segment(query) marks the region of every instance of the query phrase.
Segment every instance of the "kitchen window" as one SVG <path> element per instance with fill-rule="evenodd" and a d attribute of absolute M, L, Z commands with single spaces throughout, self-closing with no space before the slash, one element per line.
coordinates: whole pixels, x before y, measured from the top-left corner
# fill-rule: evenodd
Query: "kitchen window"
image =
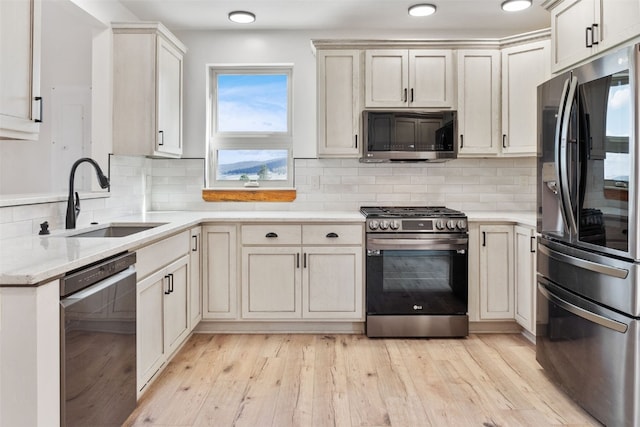
<path fill-rule="evenodd" d="M 272 188 L 293 187 L 292 154 L 292 65 L 210 65 L 208 83 L 208 164 L 207 187 L 239 188 L 248 187 Z"/>

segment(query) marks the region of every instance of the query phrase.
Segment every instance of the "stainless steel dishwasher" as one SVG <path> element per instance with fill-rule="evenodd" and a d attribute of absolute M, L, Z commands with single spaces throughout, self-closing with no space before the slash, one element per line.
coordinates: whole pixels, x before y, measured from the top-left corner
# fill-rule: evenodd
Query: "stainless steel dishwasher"
<path fill-rule="evenodd" d="M 121 426 L 136 406 L 136 253 L 124 253 L 68 273 L 61 280 L 60 286 L 61 396 L 61 426 Z"/>

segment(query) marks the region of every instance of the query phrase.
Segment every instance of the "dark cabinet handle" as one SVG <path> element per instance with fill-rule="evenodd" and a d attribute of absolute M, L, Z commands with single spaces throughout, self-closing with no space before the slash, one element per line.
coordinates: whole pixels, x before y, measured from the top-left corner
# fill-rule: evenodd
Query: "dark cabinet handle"
<path fill-rule="evenodd" d="M 296 256 L 296 268 L 300 268 L 300 253 L 297 253 Z"/>
<path fill-rule="evenodd" d="M 412 102 L 413 104 L 414 100 L 414 90 L 413 87 L 410 91 L 410 102 Z"/>
<path fill-rule="evenodd" d="M 600 37 L 596 38 L 596 32 L 598 29 L 598 24 L 596 23 L 594 23 L 591 28 L 593 30 L 591 31 L 592 37 L 592 45 L 596 45 L 599 44 L 599 38 Z"/>
<path fill-rule="evenodd" d="M 161 146 L 164 145 L 164 133 L 161 129 L 159 132 L 160 136 L 160 140 L 158 144 L 159 145 Z"/>
<path fill-rule="evenodd" d="M 303 268 L 307 268 L 307 255 L 308 254 L 304 253 L 303 258 Z"/>
<path fill-rule="evenodd" d="M 39 117 L 36 119 L 34 119 L 34 122 L 41 123 L 43 118 L 43 100 L 41 96 L 37 96 L 33 99 L 38 102 L 39 102 Z"/>
<path fill-rule="evenodd" d="M 193 235 L 192 238 L 194 242 L 194 246 L 192 247 L 192 251 L 195 252 L 199 251 L 198 250 L 198 237 L 197 235 Z"/>
<path fill-rule="evenodd" d="M 460 148 L 463 148 L 464 144 L 463 137 L 462 133 L 460 136 Z"/>
<path fill-rule="evenodd" d="M 536 251 L 536 238 L 535 236 L 531 236 L 531 242 L 530 251 L 531 253 L 535 253 Z"/>
<path fill-rule="evenodd" d="M 169 279 L 169 291 L 171 294 L 174 290 L 174 276 L 171 272 L 169 275 L 168 273 Z"/>
<path fill-rule="evenodd" d="M 265 235 L 266 238 L 277 238 L 278 236 L 277 234 L 273 232 L 270 232 Z"/>
<path fill-rule="evenodd" d="M 404 101 L 402 102 L 407 102 L 407 88 L 405 88 L 404 91 Z"/>
<path fill-rule="evenodd" d="M 169 295 L 171 292 L 171 284 L 170 275 L 165 275 L 164 277 L 167 281 L 167 290 L 165 291 L 164 292 L 165 295 Z"/>
<path fill-rule="evenodd" d="M 482 234 L 482 246 L 485 247 L 486 245 L 486 232 L 483 231 Z"/>
<path fill-rule="evenodd" d="M 507 138 L 506 134 L 503 134 L 502 139 L 502 146 L 503 148 L 507 148 L 506 142 L 506 138 Z"/>
<path fill-rule="evenodd" d="M 334 232 L 331 232 L 326 235 L 327 238 L 338 238 L 339 236 L 338 234 Z"/>
<path fill-rule="evenodd" d="M 593 28 L 591 27 L 586 27 L 585 30 L 585 45 L 588 49 L 589 48 L 593 47 L 593 42 L 592 44 L 593 36 Z M 591 41 L 590 38 L 590 34 L 591 36 Z"/>
<path fill-rule="evenodd" d="M 356 133 L 355 138 L 355 147 L 357 150 L 358 146 L 358 136 Z"/>

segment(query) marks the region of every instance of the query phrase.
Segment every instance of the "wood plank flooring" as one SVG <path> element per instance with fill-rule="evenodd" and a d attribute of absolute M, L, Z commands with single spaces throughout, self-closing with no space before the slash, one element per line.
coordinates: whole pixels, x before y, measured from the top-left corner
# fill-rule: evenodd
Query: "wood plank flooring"
<path fill-rule="evenodd" d="M 362 335 L 221 335 L 198 334 L 193 335 L 142 398 L 125 426 L 248 426 L 252 427 L 325 426 L 409 427 L 428 426 L 469 426 L 492 427 L 523 426 L 595 426 L 600 425 L 567 397 L 547 379 L 535 359 L 535 347 L 517 334 L 472 335 L 465 339 L 370 339 Z"/>

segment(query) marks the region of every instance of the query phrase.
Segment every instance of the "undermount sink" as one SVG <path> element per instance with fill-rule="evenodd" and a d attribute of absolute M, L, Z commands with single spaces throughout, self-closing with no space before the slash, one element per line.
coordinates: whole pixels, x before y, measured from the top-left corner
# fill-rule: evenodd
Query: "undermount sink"
<path fill-rule="evenodd" d="M 68 237 L 104 237 L 111 238 L 124 237 L 151 229 L 166 224 L 164 223 L 112 223 L 93 229 L 86 231 L 81 231 L 73 233 L 69 233 L 64 236 Z"/>

